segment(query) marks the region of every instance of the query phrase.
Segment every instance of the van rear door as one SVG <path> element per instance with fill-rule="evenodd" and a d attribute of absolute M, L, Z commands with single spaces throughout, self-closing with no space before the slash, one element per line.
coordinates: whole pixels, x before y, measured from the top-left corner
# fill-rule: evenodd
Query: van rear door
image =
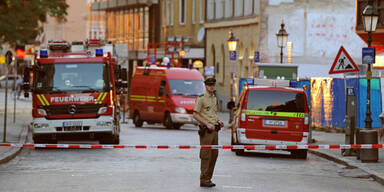
<path fill-rule="evenodd" d="M 302 141 L 304 129 L 305 108 L 307 107 L 305 95 L 303 92 L 279 90 L 257 89 L 252 89 L 248 91 L 246 117 L 246 138 L 251 139 L 272 140 L 297 142 Z"/>

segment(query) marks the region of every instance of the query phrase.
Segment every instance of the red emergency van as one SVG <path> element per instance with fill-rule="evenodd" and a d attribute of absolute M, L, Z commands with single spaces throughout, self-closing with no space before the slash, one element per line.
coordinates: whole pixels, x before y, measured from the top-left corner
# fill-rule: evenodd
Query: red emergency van
<path fill-rule="evenodd" d="M 163 123 L 166 128 L 171 129 L 178 129 L 184 124 L 197 124 L 197 121 L 192 116 L 196 98 L 200 95 L 204 93 L 205 89 L 204 84 L 204 79 L 200 72 L 195 69 L 166 67 L 158 67 L 154 65 L 150 67 L 137 67 L 132 79 L 129 94 L 129 116 L 133 121 L 136 127 L 142 127 L 144 122 L 150 124 L 159 123 Z"/>
<path fill-rule="evenodd" d="M 308 144 L 310 133 L 310 128 L 309 124 L 310 112 L 305 91 L 302 89 L 286 87 L 268 86 L 245 86 L 240 97 L 238 108 L 235 114 L 232 130 L 232 145 L 250 144 L 275 145 L 293 145 Z M 307 150 L 303 149 L 293 150 L 290 152 L 294 157 L 306 159 L 307 155 Z M 238 156 L 245 152 L 243 150 L 234 150 Z"/>

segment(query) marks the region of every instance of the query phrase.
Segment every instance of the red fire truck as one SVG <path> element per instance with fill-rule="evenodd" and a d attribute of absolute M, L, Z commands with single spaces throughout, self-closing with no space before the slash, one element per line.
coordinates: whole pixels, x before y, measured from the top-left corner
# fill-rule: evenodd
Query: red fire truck
<path fill-rule="evenodd" d="M 33 66 L 25 70 L 24 79 L 24 86 L 25 96 L 28 97 L 28 92 L 32 90 L 33 107 L 32 112 L 33 120 L 31 124 L 34 143 L 55 143 L 59 140 L 95 139 L 99 140 L 101 144 L 118 144 L 120 131 L 120 109 L 118 97 L 127 86 L 126 81 L 127 77 L 126 69 L 122 69 L 116 63 L 116 59 L 112 57 L 109 52 L 106 57 L 103 54 L 103 49 L 96 49 L 95 55 L 90 55 L 85 52 L 81 53 L 70 53 L 70 44 L 64 41 L 49 43 L 49 50 L 45 49 L 40 50 L 40 54 L 36 55 L 35 62 Z M 32 71 L 33 75 L 32 85 L 30 83 L 30 74 Z"/>

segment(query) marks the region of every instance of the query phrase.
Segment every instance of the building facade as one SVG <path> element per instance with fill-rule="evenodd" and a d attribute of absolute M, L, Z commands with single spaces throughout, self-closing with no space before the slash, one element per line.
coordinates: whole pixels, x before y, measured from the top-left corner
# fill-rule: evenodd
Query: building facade
<path fill-rule="evenodd" d="M 226 104 L 232 96 L 236 96 L 236 94 L 231 96 L 231 72 L 235 73 L 237 79 L 242 78 L 257 77 L 258 73 L 257 65 L 253 63 L 254 56 L 254 52 L 258 50 L 260 42 L 260 0 L 206 0 L 206 22 L 204 26 L 206 30 L 206 66 L 214 66 L 215 77 L 217 80 L 217 90 L 220 110 L 226 110 Z M 238 40 L 237 51 L 237 60 L 233 67 L 231 65 L 227 43 L 229 31 L 232 31 L 234 35 Z"/>
<path fill-rule="evenodd" d="M 161 42 L 165 42 L 169 41 L 169 38 L 174 39 L 171 37 L 180 37 L 188 40 L 184 44 L 183 42 L 184 47 L 185 55 L 181 57 L 181 61 L 184 65 L 198 61 L 205 64 L 205 54 L 204 50 L 205 42 L 205 30 L 203 26 L 205 19 L 205 8 L 206 0 L 161 0 L 161 28 L 162 26 L 161 35 Z M 202 72 L 203 66 L 194 66 L 198 67 Z"/>
<path fill-rule="evenodd" d="M 44 27 L 43 33 L 39 36 L 37 40 L 40 41 L 43 45 L 47 45 L 49 40 L 65 40 L 69 41 L 80 40 L 84 40 L 88 37 L 87 32 L 88 14 L 87 9 L 88 11 L 88 0 L 66 0 L 66 2 L 69 6 L 67 10 L 68 15 L 66 17 L 66 22 L 59 22 L 56 18 L 50 17 L 47 18 L 47 22 L 43 24 L 43 29 Z"/>
<path fill-rule="evenodd" d="M 355 24 L 356 17 L 355 12 L 356 6 L 355 1 L 345 0 L 333 1 L 335 0 L 324 0 L 320 1 L 314 0 L 299 1 L 293 0 L 261 0 L 262 8 L 261 13 L 261 28 L 260 51 L 261 63 L 280 63 L 280 49 L 277 45 L 276 32 L 279 31 L 281 22 L 285 22 L 285 29 L 289 35 L 288 40 L 291 50 L 288 49 L 288 46 L 283 49 L 283 63 L 289 63 L 300 65 L 306 65 L 311 64 L 324 67 L 325 72 L 317 71 L 313 73 L 300 72 L 296 75 L 300 78 L 306 78 L 327 75 L 340 47 L 343 46 L 357 64 L 361 64 L 361 48 L 365 46 L 364 42 L 355 32 L 356 22 Z"/>

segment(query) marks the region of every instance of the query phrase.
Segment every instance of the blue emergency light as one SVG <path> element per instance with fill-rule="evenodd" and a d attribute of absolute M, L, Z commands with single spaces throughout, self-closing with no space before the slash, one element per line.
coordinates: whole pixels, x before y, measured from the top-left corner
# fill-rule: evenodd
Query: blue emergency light
<path fill-rule="evenodd" d="M 96 51 L 96 56 L 103 56 L 103 49 L 101 48 L 97 48 Z"/>
<path fill-rule="evenodd" d="M 48 56 L 48 50 L 46 49 L 41 49 L 40 52 L 40 58 L 47 58 Z"/>

